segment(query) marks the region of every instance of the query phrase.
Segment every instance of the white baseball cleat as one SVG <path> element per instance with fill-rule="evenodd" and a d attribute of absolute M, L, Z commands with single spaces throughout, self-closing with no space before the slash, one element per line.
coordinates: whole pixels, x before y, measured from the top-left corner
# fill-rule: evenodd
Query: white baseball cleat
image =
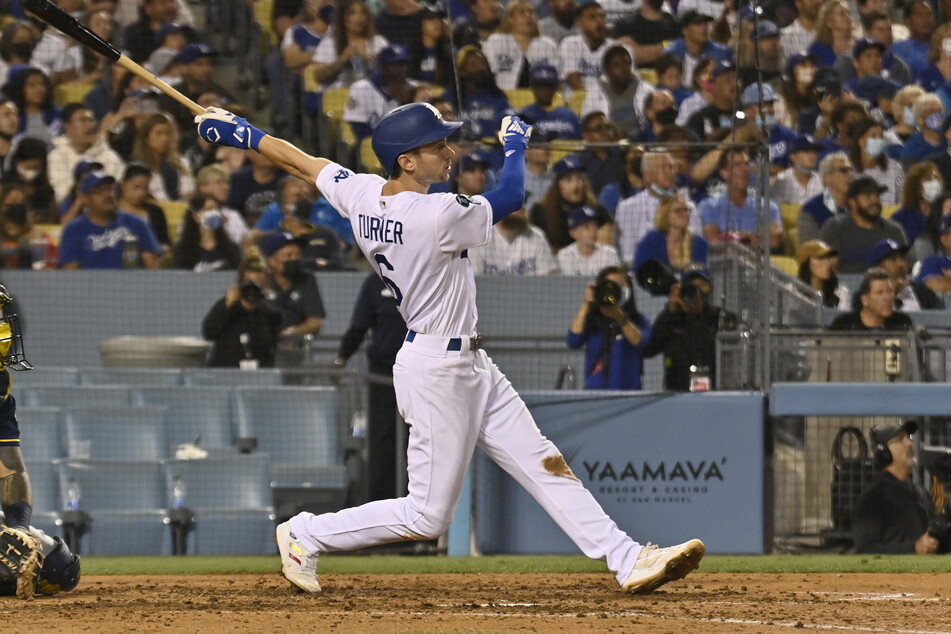
<path fill-rule="evenodd" d="M 705 552 L 704 544 L 700 540 L 694 539 L 681 544 L 665 548 L 660 548 L 651 544 L 644 546 L 639 555 L 632 573 L 622 585 L 623 590 L 632 594 L 645 594 L 651 592 L 666 583 L 683 578 L 697 567 Z"/>
<path fill-rule="evenodd" d="M 290 528 L 288 521 L 277 526 L 275 536 L 282 562 L 282 573 L 294 586 L 306 592 L 317 593 L 321 591 L 316 572 L 317 553 L 309 553 L 298 540 Z"/>

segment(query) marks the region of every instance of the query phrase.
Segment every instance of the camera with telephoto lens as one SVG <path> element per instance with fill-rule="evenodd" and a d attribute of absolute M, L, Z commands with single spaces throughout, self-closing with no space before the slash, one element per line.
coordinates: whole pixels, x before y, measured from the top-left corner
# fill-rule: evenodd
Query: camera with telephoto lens
<path fill-rule="evenodd" d="M 703 293 L 696 285 L 682 283 L 676 271 L 663 262 L 656 260 L 648 260 L 639 265 L 635 273 L 635 279 L 638 285 L 653 296 L 668 296 L 675 284 L 680 284 L 679 295 L 681 300 L 688 305 L 695 305 L 702 301 Z"/>
<path fill-rule="evenodd" d="M 255 282 L 249 280 L 242 283 L 239 288 L 239 297 L 250 305 L 257 305 L 262 301 L 264 296 L 263 289 Z"/>
<path fill-rule="evenodd" d="M 608 279 L 604 279 L 596 284 L 594 291 L 594 303 L 601 308 L 609 308 L 617 305 L 621 302 L 622 290 L 620 285 L 613 281 Z"/>

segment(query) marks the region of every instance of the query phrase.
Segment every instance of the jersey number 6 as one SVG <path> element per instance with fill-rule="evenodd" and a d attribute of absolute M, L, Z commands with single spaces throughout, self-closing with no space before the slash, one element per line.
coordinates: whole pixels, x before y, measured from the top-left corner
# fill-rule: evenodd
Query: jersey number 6
<path fill-rule="evenodd" d="M 396 284 L 384 274 L 384 269 L 392 272 L 395 268 L 391 265 L 383 254 L 376 254 L 375 259 L 380 267 L 380 276 L 385 285 L 393 292 L 397 307 L 401 304 L 403 297 L 402 293 Z"/>

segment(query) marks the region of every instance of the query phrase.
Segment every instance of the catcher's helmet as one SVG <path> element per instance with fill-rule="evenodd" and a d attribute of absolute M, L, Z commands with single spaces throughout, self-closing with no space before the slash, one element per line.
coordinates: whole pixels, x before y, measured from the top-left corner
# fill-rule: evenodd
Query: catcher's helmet
<path fill-rule="evenodd" d="M 16 314 L 12 312 L 12 306 L 13 298 L 2 284 L 0 284 L 0 368 L 5 366 L 15 370 L 30 370 L 34 367 L 26 360 L 20 330 L 19 322 Z"/>
<path fill-rule="evenodd" d="M 372 136 L 372 147 L 386 173 L 392 173 L 399 155 L 424 145 L 446 138 L 462 125 L 462 122 L 446 122 L 436 108 L 426 103 L 412 103 L 394 109 L 382 118 L 374 129 Z"/>

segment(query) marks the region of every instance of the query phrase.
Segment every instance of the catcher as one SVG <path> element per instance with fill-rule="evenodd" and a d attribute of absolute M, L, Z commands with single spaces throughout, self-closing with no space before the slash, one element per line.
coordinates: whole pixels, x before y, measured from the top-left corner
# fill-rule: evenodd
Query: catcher
<path fill-rule="evenodd" d="M 32 508 L 32 491 L 20 448 L 20 436 L 16 415 L 16 403 L 11 391 L 11 379 L 9 370 L 28 370 L 33 369 L 24 355 L 18 319 L 12 305 L 13 299 L 4 287 L 0 284 L 0 394 L 2 398 L 0 402 L 0 502 L 5 518 L 5 525 L 0 532 L 0 563 L 17 577 L 16 593 L 19 598 L 28 599 L 34 595 L 37 575 L 42 565 L 42 550 L 40 542 L 29 530 Z"/>
<path fill-rule="evenodd" d="M 28 536 L 39 545 L 39 560 L 43 562 L 34 575 L 29 594 L 37 591 L 44 595 L 51 595 L 72 590 L 77 586 L 80 578 L 80 557 L 72 553 L 61 538 L 48 536 L 41 530 L 31 526 L 28 530 Z M 0 596 L 21 596 L 20 589 L 29 583 L 23 573 L 14 573 L 14 565 L 8 565 L 7 561 L 10 544 L 16 549 L 23 543 L 17 540 L 23 537 L 21 530 L 0 526 L 0 548 L 5 552 L 0 558 Z"/>

